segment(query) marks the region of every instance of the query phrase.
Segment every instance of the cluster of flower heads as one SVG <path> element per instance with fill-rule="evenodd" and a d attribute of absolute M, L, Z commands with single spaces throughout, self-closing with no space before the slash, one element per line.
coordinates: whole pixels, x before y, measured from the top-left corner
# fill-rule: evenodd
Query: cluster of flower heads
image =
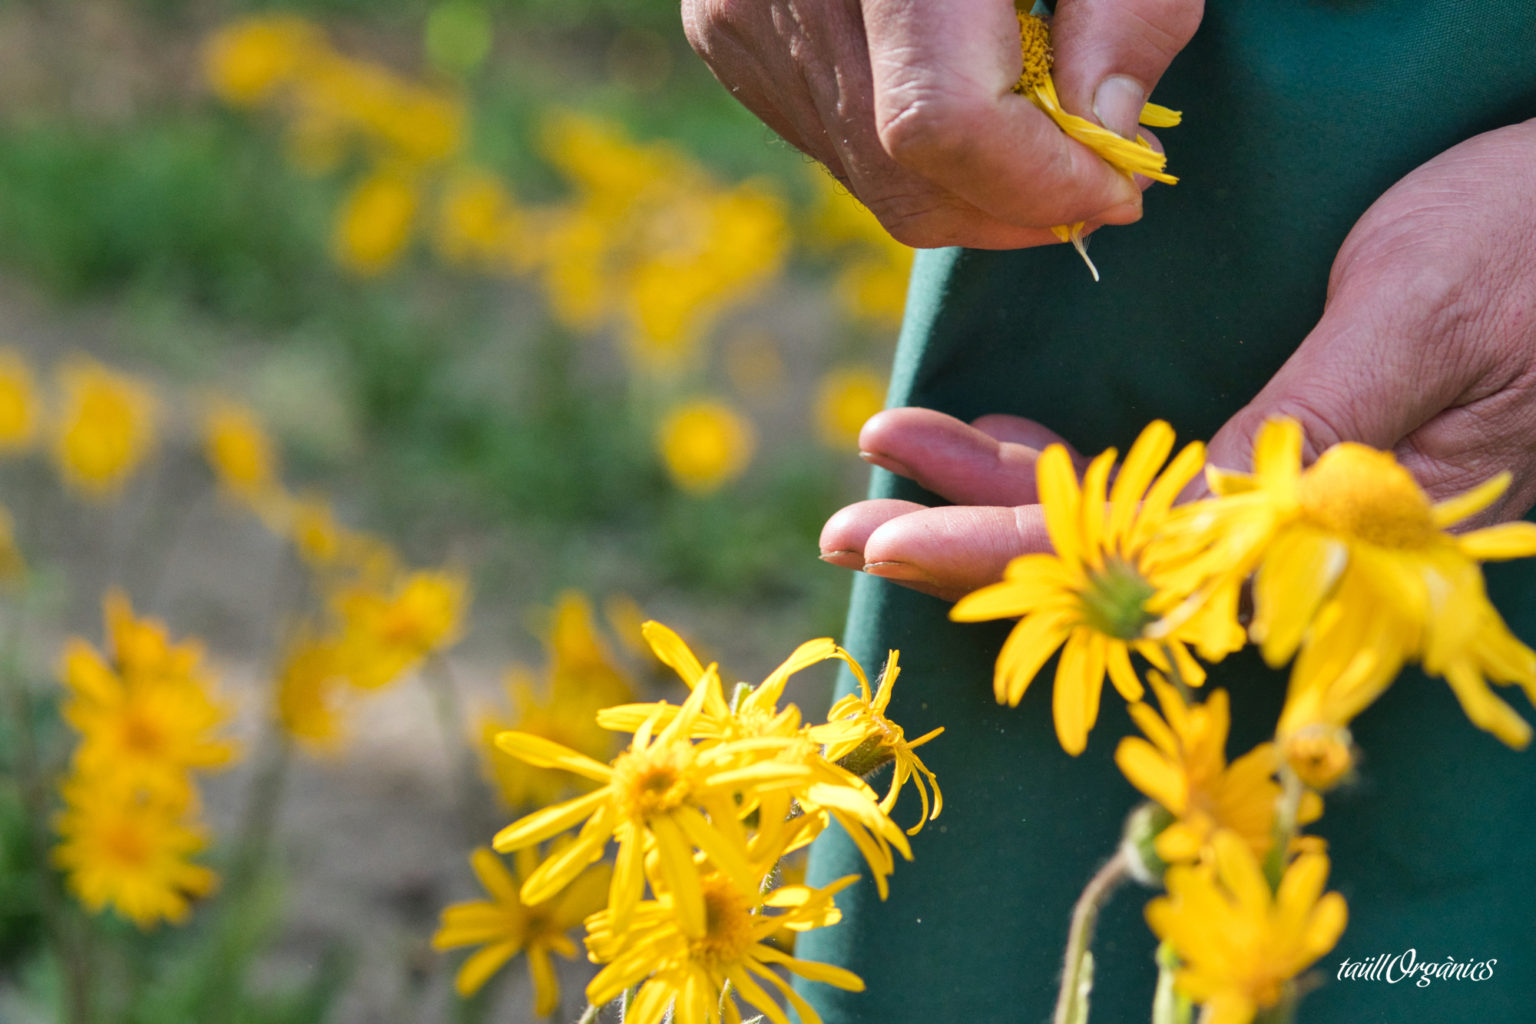
<path fill-rule="evenodd" d="M 68 641 L 60 670 L 67 693 L 61 712 L 78 737 L 67 773 L 60 784 L 63 804 L 55 822 L 58 839 L 52 861 L 65 872 L 67 889 L 93 914 L 112 909 L 142 929 L 186 921 L 194 900 L 209 894 L 218 883 L 214 872 L 195 861 L 209 840 L 201 821 L 197 775 L 227 767 L 235 757 L 235 747 L 220 735 L 230 709 L 216 696 L 195 643 L 172 643 L 162 623 L 136 617 L 126 597 L 114 591 L 105 602 L 106 640 L 104 652 L 79 638 Z"/>
<path fill-rule="evenodd" d="M 756 687 L 740 683 L 727 695 L 716 665 L 705 666 L 671 629 L 648 621 L 642 632 L 656 656 L 690 687 L 681 706 L 665 702 L 621 704 L 599 711 L 597 724 L 632 739 L 606 763 L 540 734 L 507 730 L 495 738 L 500 749 L 535 768 L 563 770 L 585 781 L 587 792 L 537 810 L 502 829 L 492 842 L 497 852 L 517 854 L 516 875 L 488 850 L 476 851 L 472 864 L 491 899 L 450 906 L 434 942 L 440 948 L 480 945 L 458 975 L 461 992 L 472 992 L 514 953 L 527 951 L 542 1014 L 559 1005 L 548 955 L 575 952 L 565 931 L 584 919 L 588 959 L 603 966 L 586 989 L 593 1007 L 628 994 L 626 1019 L 646 1024 L 672 1018 L 689 1024 L 740 1019 L 739 998 L 775 1022 L 787 1022 L 775 991 L 808 1023 L 820 1019 L 783 979 L 780 971 L 858 991 L 861 980 L 843 969 L 795 958 L 774 937 L 835 924 L 840 918 L 832 896 L 855 880 L 852 875 L 819 889 L 785 881 L 778 867 L 787 855 L 804 849 L 835 820 L 861 850 L 882 898 L 897 855 L 911 858 L 907 837 L 942 809 L 942 794 L 916 750 L 942 730 L 910 740 L 885 714 L 898 670 L 894 651 L 874 691 L 855 660 L 828 638 L 806 642 Z M 834 705 L 824 723 L 808 724 L 782 694 L 792 674 L 834 658 L 848 664 L 861 689 Z M 905 833 L 889 816 L 900 791 L 909 784 L 920 794 L 921 815 Z M 888 791 L 878 795 L 861 777 L 886 763 L 893 766 Z M 610 846 L 617 847 L 612 867 L 604 860 Z"/>
<path fill-rule="evenodd" d="M 771 183 L 756 180 L 726 185 L 670 141 L 636 142 L 612 122 L 571 111 L 550 112 L 536 140 L 539 154 L 565 187 L 564 197 L 536 204 L 522 200 L 507 180 L 470 156 L 470 117 L 462 95 L 419 84 L 373 63 L 338 54 L 316 25 L 291 15 L 245 17 L 210 36 L 204 58 L 213 91 L 233 106 L 274 109 L 284 116 L 293 163 L 316 174 L 363 165 L 336 217 L 332 252 L 343 267 L 360 276 L 378 276 L 398 264 L 418 237 L 444 262 L 472 273 L 536 282 L 555 320 L 577 335 L 616 334 L 651 406 L 658 382 L 667 394 L 654 423 L 654 443 L 665 469 L 681 489 L 701 495 L 740 477 L 754 456 L 757 434 L 745 412 L 699 378 L 709 355 L 706 345 L 732 313 L 762 296 L 780 280 L 795 241 L 788 203 Z M 837 265 L 835 293 L 849 317 L 886 332 L 900 320 L 912 251 L 891 241 L 867 212 L 823 181 L 822 199 L 806 230 L 813 247 Z M 822 380 L 814 420 L 827 444 L 842 449 L 884 397 L 877 373 L 856 363 L 837 367 Z M 742 359 L 727 351 L 732 380 L 744 397 L 764 393 L 782 359 Z"/>
<path fill-rule="evenodd" d="M 1458 497 L 1433 504 L 1392 454 L 1352 443 L 1337 444 L 1304 469 L 1301 430 L 1292 420 L 1266 422 L 1256 438 L 1251 474 L 1206 469 L 1211 497 L 1175 507 L 1173 503 L 1204 465 L 1204 446 L 1191 443 L 1171 459 L 1173 430 L 1156 421 L 1137 438 L 1110 485 L 1117 452 L 1108 450 L 1090 462 L 1080 485 L 1064 448 L 1050 446 L 1037 462 L 1039 492 L 1054 552 L 1015 558 L 1002 580 L 958 601 L 951 616 L 961 622 L 1020 616 L 996 662 L 997 699 L 1015 705 L 1052 655 L 1058 652 L 1052 707 L 1058 737 L 1069 754 L 1080 754 L 1095 723 L 1105 677 L 1126 700 L 1143 737 L 1122 738 L 1114 757 L 1126 778 L 1159 808 L 1141 819 L 1138 863 L 1168 889 L 1146 911 L 1151 927 L 1169 950 L 1177 990 L 1204 1007 L 1208 1024 L 1239 1024 L 1295 995 L 1292 980 L 1334 945 L 1346 922 L 1343 897 L 1322 892 L 1329 865 L 1319 840 L 1299 832 L 1323 813 L 1320 794 L 1351 778 L 1357 757 L 1348 727 L 1411 662 L 1446 680 L 1472 722 L 1515 748 L 1529 744 L 1532 730 L 1490 685 L 1518 685 L 1536 702 L 1536 654 L 1512 635 L 1486 594 L 1480 563 L 1536 555 L 1536 523 L 1507 523 L 1454 535 L 1445 531 L 1490 506 L 1510 483 L 1505 473 Z M 1272 740 L 1227 763 L 1228 697 L 1221 689 L 1194 703 L 1206 674 L 1198 658 L 1215 662 L 1249 641 L 1274 668 L 1291 663 L 1289 688 Z M 1142 661 L 1162 711 L 1152 710 L 1134 656 Z M 1239 595 L 1245 586 L 1252 595 L 1251 619 L 1239 617 Z"/>

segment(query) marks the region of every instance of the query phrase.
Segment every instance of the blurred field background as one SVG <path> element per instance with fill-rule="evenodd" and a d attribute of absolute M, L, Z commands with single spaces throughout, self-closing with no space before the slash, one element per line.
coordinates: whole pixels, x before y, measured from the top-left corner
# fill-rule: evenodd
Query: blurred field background
<path fill-rule="evenodd" d="M 328 0 L 283 4 L 163 0 L 0 1 L 0 435 L 0 497 L 12 520 L 5 630 L 9 703 L 0 716 L 0 1022 L 416 1022 L 533 1020 L 528 973 L 517 960 L 469 1002 L 452 992 L 462 955 L 430 948 L 441 908 L 476 891 L 467 855 L 518 811 L 517 782 L 496 784 L 485 732 L 552 717 L 575 682 L 619 677 L 630 692 L 679 696 L 637 642 L 640 618 L 664 620 L 734 678 L 758 680 L 805 638 L 839 633 L 846 575 L 815 560 L 820 522 L 863 490 L 855 431 L 880 404 L 910 258 L 853 201 L 735 105 L 686 47 L 673 0 Z M 62 931 L 48 921 L 71 891 L 48 861 L 61 774 L 77 760 L 60 664 L 70 637 L 110 654 L 102 607 L 114 587 L 177 642 L 196 639 L 239 751 L 200 787 L 209 865 L 224 882 L 180 924 L 74 911 Z M 414 650 L 364 685 L 352 667 L 300 681 L 295 654 L 313 636 L 351 637 L 377 609 L 434 619 Z M 114 450 L 133 423 L 151 427 L 93 482 L 68 452 L 92 373 L 117 390 L 120 419 L 96 423 Z M 82 1018 L 59 950 L 94 933 L 92 1006 Z M 562 1019 L 579 1013 L 585 965 L 563 968 Z M 815 713 L 825 701 L 830 670 L 809 673 L 797 698 Z"/>

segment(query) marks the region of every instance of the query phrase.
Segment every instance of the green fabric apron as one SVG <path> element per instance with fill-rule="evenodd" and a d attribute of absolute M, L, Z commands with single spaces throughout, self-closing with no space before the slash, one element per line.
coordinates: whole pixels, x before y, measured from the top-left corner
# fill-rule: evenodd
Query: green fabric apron
<path fill-rule="evenodd" d="M 1476 133 L 1536 116 L 1536 0 L 1213 0 L 1193 44 L 1178 58 L 1153 98 L 1185 112 L 1185 125 L 1162 132 L 1180 186 L 1154 188 L 1140 224 L 1095 235 L 1091 251 L 1105 279 L 1096 285 L 1068 246 L 1007 253 L 943 250 L 920 255 L 888 401 L 936 408 L 966 419 L 997 411 L 1029 416 L 1061 432 L 1086 453 L 1129 444 L 1150 418 L 1170 419 L 1182 439 L 1207 438 L 1271 376 L 1319 316 L 1332 256 L 1355 220 L 1389 185 L 1429 158 Z M 899 863 L 885 903 L 863 882 L 841 895 L 843 924 L 802 936 L 799 955 L 849 966 L 868 982 L 865 994 L 803 986 L 827 1022 L 1042 1022 L 1050 1019 L 1071 904 L 1109 853 L 1136 794 L 1112 765 L 1114 743 L 1136 729 L 1111 689 L 1085 754 L 1069 758 L 1053 736 L 1049 665 L 1016 710 L 993 703 L 991 665 L 1010 624 L 958 625 L 947 622 L 948 605 L 874 578 L 857 579 L 846 642 L 866 667 L 899 647 L 903 669 L 890 713 L 912 737 L 942 724 L 948 731 L 922 751 L 945 791 L 944 814 L 914 839 L 914 862 Z M 1468 723 L 1443 682 L 1408 674 L 1356 723 L 1364 760 L 1359 785 L 1333 796 L 1318 827 L 1334 858 L 1330 884 L 1349 900 L 1350 922 L 1335 951 L 1318 966 L 1323 985 L 1303 1001 L 1301 1021 L 1406 1024 L 1536 1021 L 1536 750 L 1515 753 Z M 1121 890 L 1099 925 L 1094 1022 L 1147 1021 L 1155 977 L 1142 909 L 1152 893 L 1132 886 Z M 1230 687 L 1234 718 L 1229 757 L 1264 739 L 1275 721 L 1283 680 L 1245 653 L 1217 668 L 1213 682 Z M 1334 979 L 1340 962 L 1414 950 L 1420 959 L 1497 960 L 1491 980 L 1413 984 Z M 1519 637 L 1536 643 L 1536 570 L 1502 565 L 1489 573 L 1494 597 Z M 810 878 L 817 885 L 863 866 L 838 833 L 816 844 Z M 907 483 L 877 471 L 872 496 L 940 502 Z M 917 807 L 904 798 L 896 819 L 910 823 Z"/>

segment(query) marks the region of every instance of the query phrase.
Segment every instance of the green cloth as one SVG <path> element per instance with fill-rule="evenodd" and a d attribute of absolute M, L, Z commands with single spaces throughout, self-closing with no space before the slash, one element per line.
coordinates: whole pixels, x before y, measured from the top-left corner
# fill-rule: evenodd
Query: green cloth
<path fill-rule="evenodd" d="M 1154 186 L 1142 223 L 1095 234 L 1091 251 L 1105 279 L 1096 285 L 1068 246 L 1007 253 L 940 250 L 919 257 L 889 404 L 933 407 L 966 419 L 997 411 L 1029 416 L 1061 432 L 1086 453 L 1129 444 L 1149 419 L 1170 419 L 1182 439 L 1207 438 L 1268 379 L 1319 317 L 1331 259 L 1353 222 L 1386 188 L 1423 162 L 1469 136 L 1536 116 L 1536 2 L 1526 0 L 1217 0 L 1153 98 L 1185 112 L 1185 124 L 1162 132 L 1178 187 Z M 951 625 L 945 604 L 880 580 L 858 578 L 845 641 L 867 667 L 898 647 L 903 669 L 890 712 L 911 737 L 943 724 L 947 732 L 921 751 L 945 790 L 944 814 L 914 839 L 914 862 L 898 864 L 886 902 L 864 881 L 839 897 L 844 923 L 801 937 L 800 956 L 849 966 L 869 983 L 864 994 L 801 986 L 828 1023 L 1049 1021 L 1071 903 L 1114 847 L 1123 817 L 1138 797 L 1111 763 L 1115 742 L 1136 729 L 1110 688 L 1085 754 L 1072 759 L 1059 748 L 1050 719 L 1051 665 L 1014 710 L 993 704 L 992 663 L 1010 624 Z M 1514 752 L 1467 722 L 1445 684 L 1409 673 L 1356 723 L 1364 758 L 1359 785 L 1333 796 L 1317 829 L 1331 844 L 1331 887 L 1347 896 L 1351 920 L 1336 950 L 1319 965 L 1324 984 L 1303 1002 L 1301 1021 L 1406 1024 L 1536 1021 L 1536 751 Z M 1152 937 L 1141 916 L 1149 890 L 1123 888 L 1099 925 L 1093 1021 L 1147 1021 L 1154 981 Z M 1233 697 L 1232 757 L 1267 737 L 1277 713 L 1283 679 L 1245 652 L 1212 673 Z M 1339 963 L 1415 949 L 1420 959 L 1497 960 L 1491 980 L 1413 984 L 1334 980 Z M 1536 642 L 1536 572 L 1502 565 L 1489 573 L 1495 598 L 1519 637 Z M 863 868 L 855 851 L 837 833 L 817 842 L 810 871 L 816 884 Z M 872 495 L 938 502 L 908 483 L 877 472 Z M 910 823 L 917 803 L 904 798 L 895 817 Z"/>

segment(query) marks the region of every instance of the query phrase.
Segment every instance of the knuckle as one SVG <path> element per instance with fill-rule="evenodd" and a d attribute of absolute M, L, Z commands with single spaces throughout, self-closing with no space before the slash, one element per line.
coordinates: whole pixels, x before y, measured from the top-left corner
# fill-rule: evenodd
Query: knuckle
<path fill-rule="evenodd" d="M 878 126 L 878 135 L 882 146 L 894 161 L 903 166 L 920 169 L 959 160 L 972 146 L 979 126 L 977 112 L 973 105 L 951 97 L 930 93 L 908 97 Z"/>

